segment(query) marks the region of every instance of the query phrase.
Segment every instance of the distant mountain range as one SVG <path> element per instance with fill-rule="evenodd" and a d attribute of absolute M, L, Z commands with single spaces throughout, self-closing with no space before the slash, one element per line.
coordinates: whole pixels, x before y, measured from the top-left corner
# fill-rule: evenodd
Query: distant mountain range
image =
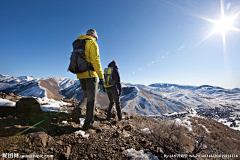
<path fill-rule="evenodd" d="M 159 115 L 167 113 L 188 111 L 191 108 L 211 108 L 229 106 L 240 109 L 240 88 L 230 89 L 225 89 L 220 87 L 216 87 L 208 85 L 198 86 L 188 86 L 173 84 L 163 84 L 159 83 L 148 85 L 143 85 L 126 83 L 122 83 L 123 91 L 121 98 L 122 110 L 131 113 L 139 113 L 143 115 Z M 81 91 L 79 80 L 63 77 L 53 77 L 45 79 L 39 79 L 27 76 L 16 77 L 0 74 L 0 92 L 8 93 L 9 92 L 16 93 L 20 95 L 29 97 L 30 96 L 42 98 L 42 97 L 46 97 L 58 100 L 65 98 L 70 99 L 75 98 L 80 100 L 83 95 Z M 108 108 L 109 101 L 105 92 L 99 91 L 97 97 L 96 106 L 104 109 Z"/>

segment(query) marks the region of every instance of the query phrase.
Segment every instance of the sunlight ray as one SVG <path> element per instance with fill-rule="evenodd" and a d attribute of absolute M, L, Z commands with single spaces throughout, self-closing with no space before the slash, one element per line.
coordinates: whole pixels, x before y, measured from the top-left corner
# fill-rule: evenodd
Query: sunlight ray
<path fill-rule="evenodd" d="M 199 41 L 199 44 L 203 43 L 205 41 L 215 33 L 214 29 L 213 31 L 212 31 L 204 38 L 203 39 L 200 43 Z"/>
<path fill-rule="evenodd" d="M 217 23 L 217 21 L 212 19 L 198 16 L 200 18 L 204 20 L 208 21 L 212 23 Z"/>
<path fill-rule="evenodd" d="M 224 55 L 226 55 L 226 37 L 225 32 L 222 32 L 222 37 L 223 45 Z"/>
<path fill-rule="evenodd" d="M 240 32 L 240 29 L 235 27 L 230 28 L 235 31 Z"/>
<path fill-rule="evenodd" d="M 239 14 L 240 16 L 240 11 L 234 15 L 233 18 L 234 20 Z"/>
<path fill-rule="evenodd" d="M 224 4 L 223 0 L 221 0 L 221 18 L 225 17 L 224 16 Z"/>

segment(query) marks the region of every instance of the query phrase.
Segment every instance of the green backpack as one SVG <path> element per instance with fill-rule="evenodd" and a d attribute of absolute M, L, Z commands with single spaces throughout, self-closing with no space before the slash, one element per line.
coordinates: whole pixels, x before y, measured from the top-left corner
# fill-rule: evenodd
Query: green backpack
<path fill-rule="evenodd" d="M 115 86 L 115 81 L 114 81 L 112 76 L 113 72 L 113 67 L 108 67 L 104 69 L 104 77 L 105 81 L 104 84 L 104 88 L 109 88 L 113 86 L 114 84 Z"/>

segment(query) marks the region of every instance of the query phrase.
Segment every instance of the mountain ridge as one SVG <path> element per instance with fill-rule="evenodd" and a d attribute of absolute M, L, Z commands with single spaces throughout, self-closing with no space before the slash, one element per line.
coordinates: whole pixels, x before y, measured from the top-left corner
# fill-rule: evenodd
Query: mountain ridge
<path fill-rule="evenodd" d="M 162 83 L 156 83 L 148 85 L 122 83 L 122 94 L 120 97 L 123 112 L 131 112 L 132 114 L 151 115 L 161 115 L 167 113 L 182 112 L 186 112 L 193 107 L 193 109 L 204 108 L 208 109 L 217 107 L 222 108 L 225 106 L 235 107 L 240 109 L 240 89 L 237 88 L 233 89 L 225 89 L 221 87 L 212 86 L 208 85 L 196 86 L 182 85 Z M 3 86 L 0 91 L 5 93 L 12 92 L 24 96 L 45 97 L 58 100 L 65 99 L 76 99 L 80 101 L 83 95 L 79 80 L 65 77 L 51 77 L 44 79 L 39 79 L 32 77 L 26 76 L 14 77 L 0 74 L 0 85 Z M 102 108 L 108 108 L 108 98 L 106 94 L 100 90 L 97 95 L 97 99 L 96 106 Z"/>

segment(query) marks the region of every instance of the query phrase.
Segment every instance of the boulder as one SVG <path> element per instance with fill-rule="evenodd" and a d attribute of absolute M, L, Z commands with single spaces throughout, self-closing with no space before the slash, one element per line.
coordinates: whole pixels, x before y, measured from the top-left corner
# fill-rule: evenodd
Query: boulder
<path fill-rule="evenodd" d="M 22 98 L 16 103 L 16 107 L 18 111 L 24 114 L 29 116 L 33 114 L 43 114 L 43 112 L 41 108 L 39 103 L 35 100 L 37 99 L 31 98 Z"/>
<path fill-rule="evenodd" d="M 132 131 L 133 130 L 133 126 L 131 125 L 127 125 L 122 128 L 126 131 Z"/>
<path fill-rule="evenodd" d="M 45 130 L 49 130 L 49 128 L 50 122 L 48 118 L 47 120 L 41 108 L 39 103 L 38 103 L 36 99 L 32 98 L 21 98 L 16 104 L 16 106 L 17 110 L 25 115 L 30 117 L 32 119 L 32 123 L 35 124 L 41 122 L 39 126 L 41 126 L 45 128 Z"/>

